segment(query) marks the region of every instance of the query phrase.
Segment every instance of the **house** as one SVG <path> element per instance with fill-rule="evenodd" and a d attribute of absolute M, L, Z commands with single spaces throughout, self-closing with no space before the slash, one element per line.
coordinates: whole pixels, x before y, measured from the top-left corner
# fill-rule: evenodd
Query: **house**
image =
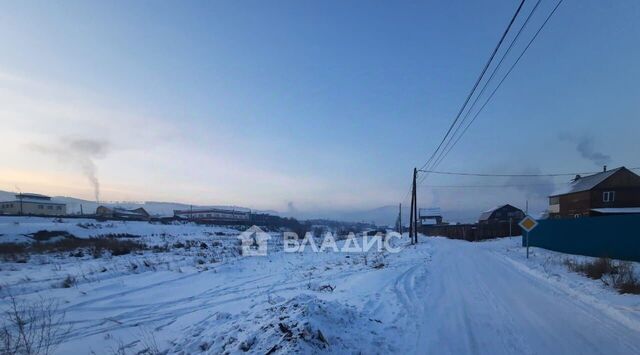
<path fill-rule="evenodd" d="M 491 209 L 486 211 L 481 214 L 479 220 L 479 224 L 509 223 L 518 222 L 523 219 L 525 215 L 523 211 L 518 208 L 513 206 L 509 204 L 504 204 Z"/>
<path fill-rule="evenodd" d="M 640 177 L 625 167 L 607 170 L 605 166 L 602 172 L 584 177 L 578 175 L 565 187 L 549 196 L 549 218 L 575 218 L 587 216 L 595 216 L 609 214 L 637 213 L 640 202 Z"/>
<path fill-rule="evenodd" d="M 101 218 L 108 219 L 131 220 L 145 221 L 150 220 L 150 215 L 144 208 L 128 209 L 117 207 L 112 208 L 104 206 L 99 206 L 96 210 L 96 217 Z"/>
<path fill-rule="evenodd" d="M 421 225 L 440 225 L 443 223 L 443 219 L 442 214 L 440 208 L 419 208 L 419 220 Z"/>
<path fill-rule="evenodd" d="M 31 193 L 20 193 L 15 195 L 15 200 L 0 202 L 0 214 L 23 215 L 59 216 L 66 215 L 66 204 L 52 201 L 51 197 L 39 194 Z"/>
<path fill-rule="evenodd" d="M 225 223 L 241 222 L 244 223 L 250 221 L 251 214 L 249 210 L 242 210 L 219 208 L 192 208 L 188 210 L 174 210 L 174 218 L 216 223 L 218 222 Z"/>

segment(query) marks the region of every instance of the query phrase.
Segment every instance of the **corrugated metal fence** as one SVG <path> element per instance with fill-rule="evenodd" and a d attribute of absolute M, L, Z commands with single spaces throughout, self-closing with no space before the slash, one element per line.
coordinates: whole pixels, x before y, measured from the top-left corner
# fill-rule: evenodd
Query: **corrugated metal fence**
<path fill-rule="evenodd" d="M 530 245 L 556 251 L 573 254 L 640 261 L 640 215 L 614 215 L 616 216 L 587 217 L 572 219 L 552 219 L 539 221 L 539 225 L 529 234 Z M 523 236 L 523 246 L 526 240 Z"/>

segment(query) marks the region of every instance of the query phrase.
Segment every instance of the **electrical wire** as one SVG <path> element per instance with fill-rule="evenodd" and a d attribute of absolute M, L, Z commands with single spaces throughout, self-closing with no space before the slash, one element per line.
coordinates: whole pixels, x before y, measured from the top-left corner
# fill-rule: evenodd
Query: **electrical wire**
<path fill-rule="evenodd" d="M 538 29 L 527 45 L 523 50 L 519 56 L 512 65 L 498 84 L 487 99 L 461 133 L 454 142 L 439 160 L 433 165 L 432 169 L 437 168 L 442 161 L 458 143 L 462 137 L 477 118 L 479 115 L 494 96 L 497 91 L 530 47 L 534 40 L 535 40 L 559 7 L 562 4 L 563 0 L 559 0 L 558 2 L 542 24 Z M 425 180 L 422 178 L 421 182 Z"/>
<path fill-rule="evenodd" d="M 586 175 L 590 175 L 597 174 L 603 171 L 589 172 L 563 173 L 553 173 L 531 174 L 515 174 L 501 173 L 497 174 L 485 173 L 458 172 L 445 171 L 425 170 L 420 170 L 421 172 L 426 173 L 444 175 L 472 176 L 481 177 L 550 177 L 567 176 Z M 629 170 L 640 170 L 640 167 L 633 167 L 631 168 L 626 168 Z"/>
<path fill-rule="evenodd" d="M 446 140 L 460 118 L 464 110 L 484 76 L 486 72 L 503 42 L 512 26 L 516 18 L 520 12 L 526 0 L 522 0 L 519 5 L 502 35 L 477 79 L 473 87 L 467 96 L 462 106 L 446 132 L 443 138 L 429 159 L 420 169 L 426 168 L 431 162 Z"/>

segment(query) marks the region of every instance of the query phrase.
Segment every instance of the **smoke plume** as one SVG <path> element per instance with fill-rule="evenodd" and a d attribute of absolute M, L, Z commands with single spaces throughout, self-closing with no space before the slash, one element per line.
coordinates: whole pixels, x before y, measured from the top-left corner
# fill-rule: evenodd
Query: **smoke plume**
<path fill-rule="evenodd" d="M 578 142 L 576 147 L 582 156 L 582 157 L 591 161 L 599 167 L 610 163 L 612 158 L 608 155 L 596 151 L 594 147 L 594 140 L 589 137 L 584 137 Z"/>
<path fill-rule="evenodd" d="M 572 142 L 576 144 L 576 149 L 580 154 L 584 158 L 592 162 L 599 167 L 609 164 L 611 161 L 611 157 L 608 155 L 603 153 L 596 150 L 595 145 L 595 140 L 593 137 L 589 136 L 576 137 L 569 134 L 561 134 L 560 138 L 564 140 Z"/>
<path fill-rule="evenodd" d="M 89 139 L 79 139 L 74 138 L 70 139 L 63 139 L 57 145 L 45 146 L 37 144 L 32 144 L 31 148 L 41 153 L 56 156 L 59 160 L 73 164 L 79 167 L 84 175 L 88 180 L 93 188 L 96 202 L 100 202 L 100 183 L 97 174 L 97 168 L 95 160 L 106 157 L 108 150 L 109 144 L 105 141 Z"/>
<path fill-rule="evenodd" d="M 552 179 L 548 177 L 532 176 L 530 177 L 511 177 L 506 180 L 504 186 L 507 187 L 511 187 L 523 193 L 528 198 L 532 199 L 539 198 L 544 199 L 555 191 L 556 187 Z M 525 174 L 539 174 L 540 172 L 538 169 L 525 171 Z"/>

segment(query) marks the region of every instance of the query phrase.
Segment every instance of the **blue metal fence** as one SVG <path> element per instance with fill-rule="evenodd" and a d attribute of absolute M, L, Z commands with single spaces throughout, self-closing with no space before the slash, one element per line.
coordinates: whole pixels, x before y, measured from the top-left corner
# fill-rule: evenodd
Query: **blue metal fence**
<path fill-rule="evenodd" d="M 566 253 L 591 256 L 640 261 L 640 215 L 613 215 L 615 216 L 587 217 L 572 219 L 557 219 L 541 220 L 536 228 L 529 233 L 529 245 Z M 526 240 L 523 236 L 523 245 Z"/>

